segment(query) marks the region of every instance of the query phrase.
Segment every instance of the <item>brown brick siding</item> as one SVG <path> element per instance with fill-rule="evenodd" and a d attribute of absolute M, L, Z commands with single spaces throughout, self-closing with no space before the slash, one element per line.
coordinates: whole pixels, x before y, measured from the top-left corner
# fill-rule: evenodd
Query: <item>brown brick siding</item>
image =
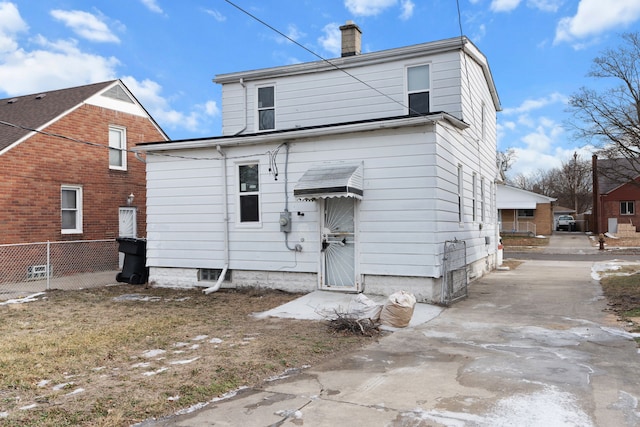
<path fill-rule="evenodd" d="M 137 207 L 137 227 L 139 236 L 145 236 L 146 210 L 145 165 L 131 153 L 127 153 L 127 171 L 110 170 L 108 160 L 108 125 L 117 125 L 127 128 L 127 147 L 132 148 L 138 142 L 163 140 L 163 136 L 148 119 L 95 106 L 84 105 L 51 125 L 43 131 L 69 137 L 78 140 L 103 145 L 100 147 L 42 134 L 35 135 L 0 156 L 0 207 L 2 211 L 0 218 L 0 243 L 17 243 L 42 241 L 102 239 L 115 238 L 118 233 L 118 207 L 126 205 L 127 196 L 131 193 L 136 194 L 133 206 Z M 83 232 L 79 234 L 61 234 L 60 190 L 63 184 L 83 186 Z"/>

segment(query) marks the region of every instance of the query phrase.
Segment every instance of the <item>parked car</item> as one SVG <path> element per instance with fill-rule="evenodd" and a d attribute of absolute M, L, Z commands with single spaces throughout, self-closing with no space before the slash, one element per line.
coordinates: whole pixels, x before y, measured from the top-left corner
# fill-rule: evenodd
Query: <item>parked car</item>
<path fill-rule="evenodd" d="M 574 219 L 571 215 L 561 215 L 560 217 L 559 215 L 556 225 L 556 231 L 564 230 L 569 231 L 575 231 L 576 229 L 576 223 Z"/>

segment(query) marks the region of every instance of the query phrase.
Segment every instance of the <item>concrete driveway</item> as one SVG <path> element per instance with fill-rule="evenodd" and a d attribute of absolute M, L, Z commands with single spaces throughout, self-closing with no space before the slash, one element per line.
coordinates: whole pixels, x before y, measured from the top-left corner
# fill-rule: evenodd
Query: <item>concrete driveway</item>
<path fill-rule="evenodd" d="M 598 282 L 592 278 L 593 261 L 527 260 L 515 270 L 495 272 L 471 284 L 469 297 L 422 324 L 395 332 L 360 351 L 266 382 L 262 388 L 241 390 L 234 395 L 212 401 L 170 419 L 144 422 L 143 426 L 302 426 L 493 426 L 582 426 L 614 427 L 640 425 L 640 375 L 638 350 L 632 336 L 623 330 L 607 312 Z"/>

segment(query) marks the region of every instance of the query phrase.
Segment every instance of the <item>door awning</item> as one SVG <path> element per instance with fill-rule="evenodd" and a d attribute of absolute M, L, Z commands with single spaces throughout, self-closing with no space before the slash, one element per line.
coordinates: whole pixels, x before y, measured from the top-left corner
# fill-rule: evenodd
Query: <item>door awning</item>
<path fill-rule="evenodd" d="M 363 168 L 362 163 L 328 163 L 314 166 L 307 170 L 294 187 L 294 196 L 299 199 L 308 200 L 312 200 L 320 198 L 345 197 L 350 197 L 362 199 L 363 193 Z"/>

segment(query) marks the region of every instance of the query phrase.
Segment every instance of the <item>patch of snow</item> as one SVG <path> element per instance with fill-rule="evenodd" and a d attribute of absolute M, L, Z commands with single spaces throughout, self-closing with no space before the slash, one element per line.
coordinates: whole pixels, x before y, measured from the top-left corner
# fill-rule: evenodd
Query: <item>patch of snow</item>
<path fill-rule="evenodd" d="M 619 239 L 619 237 L 615 236 L 615 235 L 608 232 L 607 232 L 603 234 L 605 235 L 605 236 L 612 239 Z"/>
<path fill-rule="evenodd" d="M 174 365 L 184 364 L 188 364 L 193 362 L 199 359 L 201 357 L 194 357 L 196 358 L 185 360 L 181 360 L 169 362 L 169 364 Z"/>
<path fill-rule="evenodd" d="M 19 408 L 21 410 L 27 410 L 35 408 L 38 406 L 36 403 L 32 403 L 34 404 L 27 405 Z"/>
<path fill-rule="evenodd" d="M 163 298 L 156 296 L 149 296 L 141 294 L 124 294 L 113 298 L 113 301 L 119 302 L 126 301 L 135 301 L 150 302 L 154 302 L 161 301 Z"/>
<path fill-rule="evenodd" d="M 137 363 L 131 366 L 133 368 L 145 368 L 150 366 L 152 364 L 149 362 L 139 362 L 141 363 Z"/>
<path fill-rule="evenodd" d="M 223 342 L 223 340 L 219 338 L 218 338 L 213 338 L 207 342 L 210 342 L 208 343 L 219 344 Z"/>
<path fill-rule="evenodd" d="M 97 367 L 92 369 L 93 371 L 98 372 L 107 368 L 104 366 L 100 366 L 102 367 Z"/>
<path fill-rule="evenodd" d="M 170 396 L 166 399 L 169 401 L 175 401 L 179 400 L 180 397 L 176 395 L 177 396 Z"/>
<path fill-rule="evenodd" d="M 155 357 L 162 354 L 166 353 L 166 350 L 158 349 L 151 349 L 153 350 L 148 350 L 143 353 L 142 356 L 142 357 L 149 358 Z"/>
<path fill-rule="evenodd" d="M 66 394 L 66 396 L 69 396 L 78 394 L 83 392 L 86 390 L 83 388 L 78 388 L 73 391 L 69 393 Z"/>
<path fill-rule="evenodd" d="M 199 335 L 193 338 L 192 337 L 192 341 L 201 341 L 206 339 L 207 337 L 208 339 L 208 335 Z"/>
<path fill-rule="evenodd" d="M 44 387 L 51 382 L 49 381 L 51 380 L 42 380 L 37 383 L 37 387 L 41 387 L 40 388 Z"/>
<path fill-rule="evenodd" d="M 55 391 L 61 390 L 66 387 L 69 386 L 74 385 L 74 383 L 72 382 L 66 382 L 68 383 L 63 383 L 55 385 L 52 389 Z"/>
<path fill-rule="evenodd" d="M 10 415 L 9 414 L 8 412 L 0 412 L 0 418 L 6 418 Z"/>
<path fill-rule="evenodd" d="M 168 370 L 168 368 L 164 367 L 161 368 L 155 371 L 152 371 L 143 373 L 144 376 L 151 376 L 159 374 Z"/>
<path fill-rule="evenodd" d="M 38 301 L 39 296 L 45 295 L 45 292 L 41 292 L 33 294 L 32 294 L 28 296 L 21 298 L 12 299 L 1 302 L 0 301 L 0 305 L 19 304 L 33 302 Z"/>
<path fill-rule="evenodd" d="M 173 344 L 173 347 L 185 347 L 189 345 L 189 343 L 182 342 L 178 342 Z"/>

